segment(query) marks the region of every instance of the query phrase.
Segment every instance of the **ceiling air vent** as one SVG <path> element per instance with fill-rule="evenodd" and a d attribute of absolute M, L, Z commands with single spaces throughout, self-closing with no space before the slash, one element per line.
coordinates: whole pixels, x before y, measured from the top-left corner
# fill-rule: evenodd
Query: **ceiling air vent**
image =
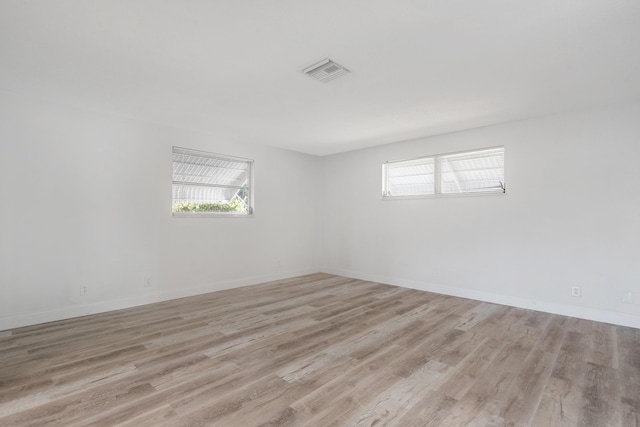
<path fill-rule="evenodd" d="M 321 61 L 310 66 L 303 70 L 304 73 L 313 78 L 320 81 L 326 82 L 334 79 L 350 72 L 347 69 L 329 59 L 325 59 Z"/>

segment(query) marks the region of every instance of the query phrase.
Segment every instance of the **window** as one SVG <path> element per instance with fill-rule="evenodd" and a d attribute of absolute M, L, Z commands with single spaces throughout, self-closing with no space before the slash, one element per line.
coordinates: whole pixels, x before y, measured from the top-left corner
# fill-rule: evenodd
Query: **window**
<path fill-rule="evenodd" d="M 186 149 L 173 146 L 173 164 L 172 211 L 174 216 L 245 216 L 253 214 L 252 173 L 253 161 L 245 159 Z"/>
<path fill-rule="evenodd" d="M 448 195 L 479 193 L 506 193 L 504 174 L 504 147 L 492 148 L 432 156 L 411 160 L 385 162 L 383 166 L 383 198 L 391 198 Z"/>

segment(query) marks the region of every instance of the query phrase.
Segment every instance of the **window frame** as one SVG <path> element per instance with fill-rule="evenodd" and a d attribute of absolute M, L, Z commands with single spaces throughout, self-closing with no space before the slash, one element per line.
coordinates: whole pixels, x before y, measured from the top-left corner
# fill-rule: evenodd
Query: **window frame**
<path fill-rule="evenodd" d="M 172 158 L 171 163 L 172 167 L 171 194 L 171 211 L 172 217 L 181 218 L 252 218 L 255 216 L 254 187 L 254 165 L 255 161 L 251 159 L 188 148 L 176 146 L 172 146 Z M 182 181 L 175 181 L 173 175 L 173 156 L 177 153 L 175 152 L 196 156 L 225 161 L 230 161 L 246 163 L 248 167 L 247 178 L 248 205 L 246 214 L 230 212 L 173 212 L 173 206 L 175 203 L 173 197 L 173 186 L 177 184 L 180 185 L 189 185 L 205 187 L 209 186 L 218 187 L 224 187 L 224 185 L 217 186 L 213 185 L 199 185 L 196 183 L 189 183 Z"/>
<path fill-rule="evenodd" d="M 443 153 L 399 160 L 385 161 L 382 165 L 382 200 L 405 200 L 410 199 L 464 197 L 491 196 L 503 196 L 507 194 L 506 189 L 506 160 L 503 168 L 505 175 L 504 181 L 502 183 L 502 191 L 472 191 L 452 193 L 442 193 L 442 159 L 451 156 L 462 155 L 491 150 L 502 149 L 504 155 L 506 158 L 506 150 L 504 145 L 501 145 L 453 152 Z M 399 163 L 414 162 L 433 158 L 434 168 L 433 176 L 434 180 L 434 194 L 428 194 L 402 195 L 394 196 L 389 193 L 389 185 L 388 166 Z"/>

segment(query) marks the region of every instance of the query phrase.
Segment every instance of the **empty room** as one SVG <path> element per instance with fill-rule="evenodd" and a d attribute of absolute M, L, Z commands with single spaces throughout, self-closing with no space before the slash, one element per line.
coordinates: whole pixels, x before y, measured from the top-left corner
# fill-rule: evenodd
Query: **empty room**
<path fill-rule="evenodd" d="M 0 0 L 0 426 L 439 426 L 594 426 L 640 426 L 640 2 L 635 0 L 506 1 L 354 0 L 315 2 L 304 0 Z"/>

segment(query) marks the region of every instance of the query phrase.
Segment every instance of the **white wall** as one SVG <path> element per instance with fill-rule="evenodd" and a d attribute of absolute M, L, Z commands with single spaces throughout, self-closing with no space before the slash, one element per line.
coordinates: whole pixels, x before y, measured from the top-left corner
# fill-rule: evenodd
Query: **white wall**
<path fill-rule="evenodd" d="M 338 274 L 563 314 L 640 327 L 640 104 L 635 104 L 552 116 L 356 151 L 324 158 L 323 270 Z M 381 201 L 381 164 L 386 161 L 497 145 L 505 145 L 507 194 L 503 196 L 445 198 Z M 634 304 L 622 304 L 622 294 L 628 290 L 634 291 Z M 581 285 L 583 296 L 577 299 L 570 296 L 571 285 Z"/>
<path fill-rule="evenodd" d="M 136 305 L 318 271 L 320 255 L 320 158 L 278 149 L 218 141 L 214 135 L 203 135 L 152 124 L 64 107 L 0 91 L 0 330 L 30 324 Z M 255 159 L 256 214 L 254 218 L 171 218 L 171 149 L 173 145 Z M 144 276 L 153 277 L 153 289 L 143 289 Z M 88 285 L 88 295 L 80 297 L 79 290 L 82 284 Z"/>
<path fill-rule="evenodd" d="M 640 327 L 640 108 L 637 104 L 559 115 L 384 146 L 321 158 L 272 148 L 220 141 L 216 137 L 76 109 L 0 92 L 0 330 L 260 282 L 322 270 L 338 274 L 598 320 Z M 382 161 L 505 144 L 508 195 L 502 196 L 385 201 L 380 200 Z M 196 219 L 170 217 L 171 145 L 252 158 L 256 161 L 256 218 Z M 621 304 L 622 292 L 634 291 L 634 304 Z M 571 285 L 582 285 L 583 297 L 571 298 Z M 153 276 L 153 289 L 143 289 L 143 276 Z M 79 288 L 88 284 L 90 294 L 80 297 Z"/>

